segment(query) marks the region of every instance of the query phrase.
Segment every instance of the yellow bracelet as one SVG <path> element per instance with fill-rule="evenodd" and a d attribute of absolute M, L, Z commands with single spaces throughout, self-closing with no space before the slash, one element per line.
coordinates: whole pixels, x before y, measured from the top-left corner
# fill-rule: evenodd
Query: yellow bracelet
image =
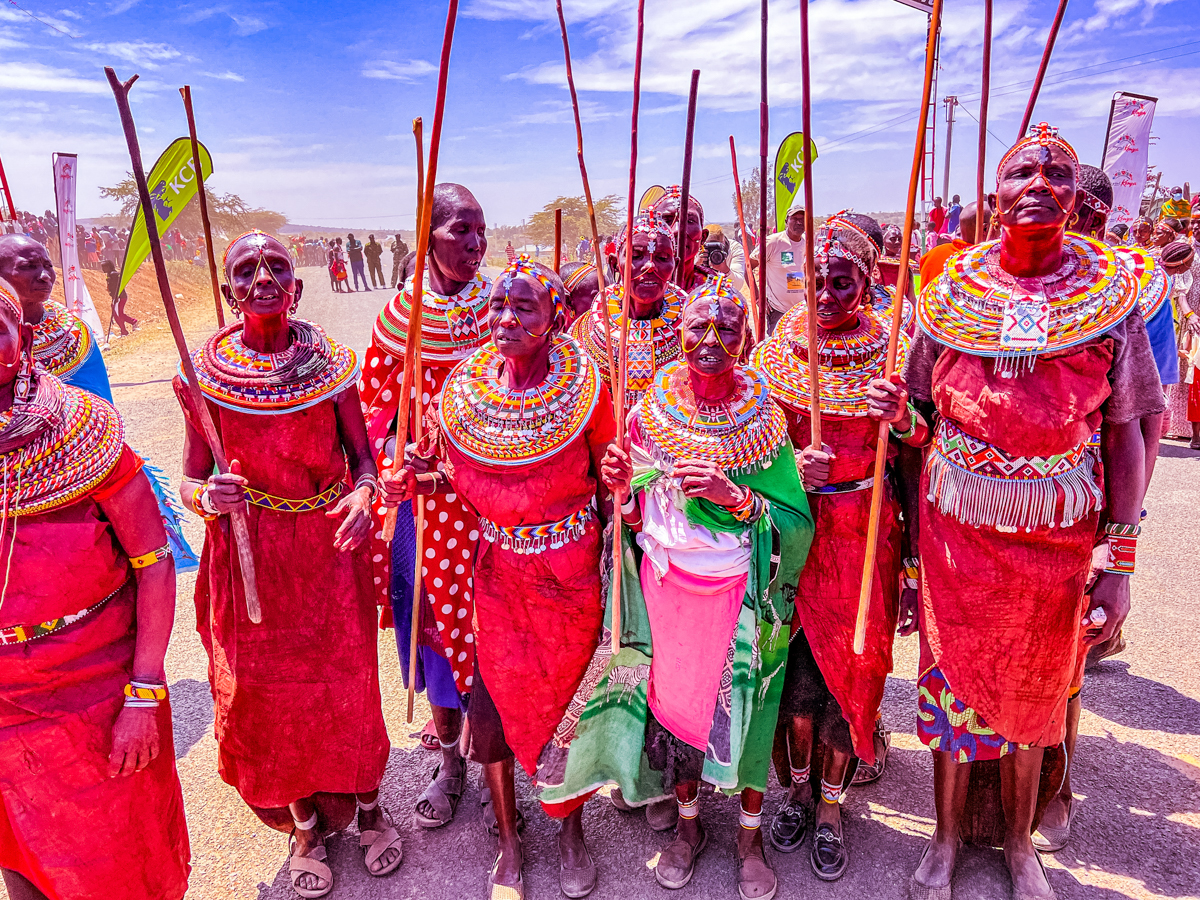
<path fill-rule="evenodd" d="M 168 544 L 140 556 L 130 558 L 129 562 L 135 570 L 145 568 L 153 565 L 173 555 Z"/>
<path fill-rule="evenodd" d="M 131 700 L 158 702 L 167 699 L 167 689 L 165 685 L 153 684 L 138 682 L 132 682 L 125 685 L 123 692 L 125 697 Z"/>

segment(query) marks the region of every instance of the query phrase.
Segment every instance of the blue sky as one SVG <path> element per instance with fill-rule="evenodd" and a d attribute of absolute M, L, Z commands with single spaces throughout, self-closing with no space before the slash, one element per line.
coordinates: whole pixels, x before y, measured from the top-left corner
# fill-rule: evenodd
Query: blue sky
<path fill-rule="evenodd" d="M 101 0 L 65 5 L 58 0 L 3 0 L 0 10 L 0 151 L 18 207 L 42 210 L 52 205 L 51 152 L 79 153 L 81 217 L 115 211 L 96 191 L 129 169 L 125 146 L 102 66 L 111 63 L 122 77 L 139 72 L 133 106 L 147 163 L 187 127 L 176 87 L 191 83 L 200 133 L 215 159 L 211 185 L 306 224 L 412 226 L 415 176 L 411 118 L 422 114 L 429 135 L 445 8 L 441 0 L 213 4 L 148 0 Z M 477 194 L 491 223 L 515 224 L 560 194 L 581 194 L 573 129 L 553 0 L 462 0 L 451 66 L 439 179 L 463 182 Z M 813 132 L 819 148 L 814 184 L 817 211 L 901 209 L 903 205 L 919 98 L 926 16 L 891 0 L 812 0 Z M 1159 96 L 1151 158 L 1169 183 L 1200 179 L 1200 4 L 1193 0 L 1071 0 L 1035 118 L 1058 124 L 1086 162 L 1099 163 L 1111 94 L 1123 90 Z M 733 218 L 728 136 L 735 135 L 743 174 L 756 163 L 758 144 L 758 0 L 648 0 L 638 186 L 679 181 L 689 70 L 702 69 L 692 188 L 712 220 Z M 565 3 L 584 113 L 585 143 L 594 194 L 626 193 L 635 0 L 569 0 Z M 1054 0 L 996 0 L 988 174 L 1015 134 L 1055 6 Z M 952 163 L 951 193 L 974 192 L 982 0 L 946 0 L 939 93 L 961 96 Z M 772 1 L 770 42 L 772 146 L 800 124 L 799 15 L 794 0 Z"/>

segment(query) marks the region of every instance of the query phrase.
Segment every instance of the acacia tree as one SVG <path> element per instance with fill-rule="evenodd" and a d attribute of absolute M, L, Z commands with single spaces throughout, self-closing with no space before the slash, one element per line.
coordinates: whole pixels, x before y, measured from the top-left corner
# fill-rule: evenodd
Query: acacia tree
<path fill-rule="evenodd" d="M 591 239 L 591 227 L 584 196 L 572 197 L 560 196 L 531 217 L 526 232 L 532 241 L 543 246 L 552 246 L 554 238 L 555 210 L 561 208 L 563 212 L 562 237 L 564 248 L 575 246 L 581 238 Z M 615 194 L 594 200 L 598 231 L 602 235 L 615 234 L 623 224 L 624 208 L 619 197 Z"/>
<path fill-rule="evenodd" d="M 230 238 L 249 230 L 255 229 L 274 234 L 287 222 L 286 216 L 278 212 L 262 208 L 252 207 L 238 195 L 233 193 L 217 194 L 205 185 L 206 196 L 212 228 L 215 236 Z M 121 205 L 121 215 L 131 226 L 139 201 L 137 188 L 131 173 L 116 185 L 100 188 L 100 197 L 117 200 Z M 189 234 L 201 233 L 203 229 L 198 204 L 192 198 L 171 226 Z"/>
<path fill-rule="evenodd" d="M 743 213 L 747 230 L 752 235 L 757 235 L 759 227 L 760 191 L 761 176 L 759 166 L 751 170 L 750 174 L 742 179 L 741 189 L 742 193 Z M 774 220 L 774 193 L 773 183 L 768 185 L 767 206 L 767 220 L 769 227 Z M 737 206 L 737 196 L 735 191 L 731 196 L 731 204 L 736 212 Z"/>

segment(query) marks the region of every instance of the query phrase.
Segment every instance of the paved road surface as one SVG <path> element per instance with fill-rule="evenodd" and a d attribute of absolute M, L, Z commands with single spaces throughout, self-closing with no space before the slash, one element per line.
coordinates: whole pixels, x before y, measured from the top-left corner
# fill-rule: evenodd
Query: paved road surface
<path fill-rule="evenodd" d="M 1064 900 L 1200 896 L 1200 660 L 1194 638 L 1200 607 L 1195 586 L 1200 509 L 1200 455 L 1177 443 L 1166 443 L 1159 462 L 1134 587 L 1134 611 L 1126 629 L 1130 649 L 1087 680 L 1075 783 L 1078 798 L 1074 840 L 1068 848 L 1047 860 L 1052 885 Z M 199 900 L 290 900 L 285 839 L 258 821 L 217 775 L 205 655 L 195 632 L 191 598 L 194 576 L 180 577 L 176 625 L 167 662 L 174 707 L 176 754 L 190 825 L 194 866 L 189 897 Z M 494 857 L 493 842 L 481 826 L 477 766 L 455 822 L 437 831 L 423 831 L 412 822 L 411 811 L 436 762 L 413 738 L 429 715 L 422 701 L 414 725 L 407 725 L 392 631 L 379 639 L 384 709 L 393 747 L 382 789 L 383 803 L 394 813 L 405 840 L 403 865 L 393 877 L 378 881 L 366 875 L 354 832 L 330 839 L 330 856 L 336 879 L 335 899 L 485 897 L 486 876 Z M 842 882 L 826 886 L 811 874 L 806 853 L 771 855 L 780 879 L 779 896 L 899 900 L 932 827 L 931 759 L 914 738 L 916 638 L 897 640 L 895 673 L 888 684 L 883 711 L 895 743 L 882 781 L 850 793 L 844 809 L 852 865 Z M 116 351 L 110 364 L 117 402 L 126 416 L 130 440 L 178 481 L 182 424 L 169 384 L 175 365 L 169 340 L 159 340 L 131 355 Z M 664 898 L 648 867 L 668 839 L 649 830 L 641 816 L 621 813 L 600 798 L 584 812 L 589 845 L 601 868 L 597 898 Z M 332 336 L 363 351 L 386 291 L 332 295 L 323 270 L 306 268 L 307 288 L 300 314 L 324 325 Z M 692 883 L 677 895 L 682 898 L 736 898 L 733 846 L 737 801 L 705 794 L 701 812 L 713 835 Z M 526 780 L 518 788 L 528 818 L 526 882 L 530 898 L 558 897 L 556 828 L 538 809 Z M 955 884 L 958 898 L 1007 900 L 1011 893 L 999 851 L 970 848 L 963 853 Z M 768 816 L 779 804 L 777 788 L 766 799 Z M 192 522 L 189 535 L 198 549 L 202 531 Z M 317 748 L 323 736 L 315 731 L 305 739 Z"/>

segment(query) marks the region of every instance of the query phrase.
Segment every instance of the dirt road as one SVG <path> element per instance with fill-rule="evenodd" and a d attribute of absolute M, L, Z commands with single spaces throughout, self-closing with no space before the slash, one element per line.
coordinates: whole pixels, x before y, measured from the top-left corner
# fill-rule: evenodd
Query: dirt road
<path fill-rule="evenodd" d="M 1194 637 L 1200 606 L 1195 584 L 1200 493 L 1200 455 L 1177 443 L 1165 443 L 1152 489 L 1134 586 L 1134 611 L 1126 627 L 1129 649 L 1088 679 L 1074 785 L 1077 793 L 1074 839 L 1067 849 L 1046 860 L 1052 884 L 1063 900 L 1200 896 L 1200 657 Z M 191 575 L 179 578 L 176 625 L 167 662 L 174 709 L 176 753 L 189 819 L 194 864 L 189 897 L 204 900 L 295 898 L 287 880 L 285 838 L 261 825 L 217 774 L 205 654 L 194 631 Z M 436 763 L 413 737 L 429 716 L 421 702 L 413 725 L 406 725 L 393 631 L 379 638 L 384 710 L 393 746 L 381 794 L 405 839 L 403 866 L 391 879 L 375 880 L 365 873 L 354 831 L 330 839 L 330 857 L 337 881 L 333 898 L 483 898 L 495 849 L 481 825 L 477 766 L 453 824 L 426 832 L 412 822 L 411 812 Z M 851 792 L 844 808 L 851 867 L 843 880 L 830 886 L 815 880 L 806 853 L 770 854 L 780 880 L 779 897 L 899 900 L 932 827 L 931 759 L 914 738 L 916 638 L 897 640 L 895 671 L 888 684 L 883 713 L 895 740 L 886 773 L 878 783 Z M 117 402 L 126 418 L 129 440 L 178 481 L 183 423 L 169 385 L 177 362 L 167 334 L 160 332 L 140 341 L 135 351 L 116 346 L 108 359 Z M 640 815 L 622 813 L 599 798 L 584 811 L 588 840 L 601 872 L 596 898 L 665 898 L 649 867 L 669 838 L 651 832 Z M 299 315 L 319 322 L 336 338 L 364 351 L 377 310 L 391 294 L 381 291 L 334 296 L 321 269 L 305 269 L 307 287 Z M 733 848 L 737 801 L 705 794 L 701 810 L 713 838 L 682 898 L 736 898 Z M 542 900 L 559 895 L 556 828 L 540 811 L 526 780 L 518 788 L 529 823 L 525 836 L 527 894 Z M 969 847 L 962 856 L 954 887 L 959 898 L 1007 900 L 1011 892 L 999 851 Z M 212 331 L 211 312 L 190 317 L 192 345 Z M 771 815 L 781 799 L 778 789 L 768 795 L 766 813 Z M 199 549 L 202 531 L 193 520 L 188 535 Z M 315 748 L 322 734 L 307 737 Z"/>

